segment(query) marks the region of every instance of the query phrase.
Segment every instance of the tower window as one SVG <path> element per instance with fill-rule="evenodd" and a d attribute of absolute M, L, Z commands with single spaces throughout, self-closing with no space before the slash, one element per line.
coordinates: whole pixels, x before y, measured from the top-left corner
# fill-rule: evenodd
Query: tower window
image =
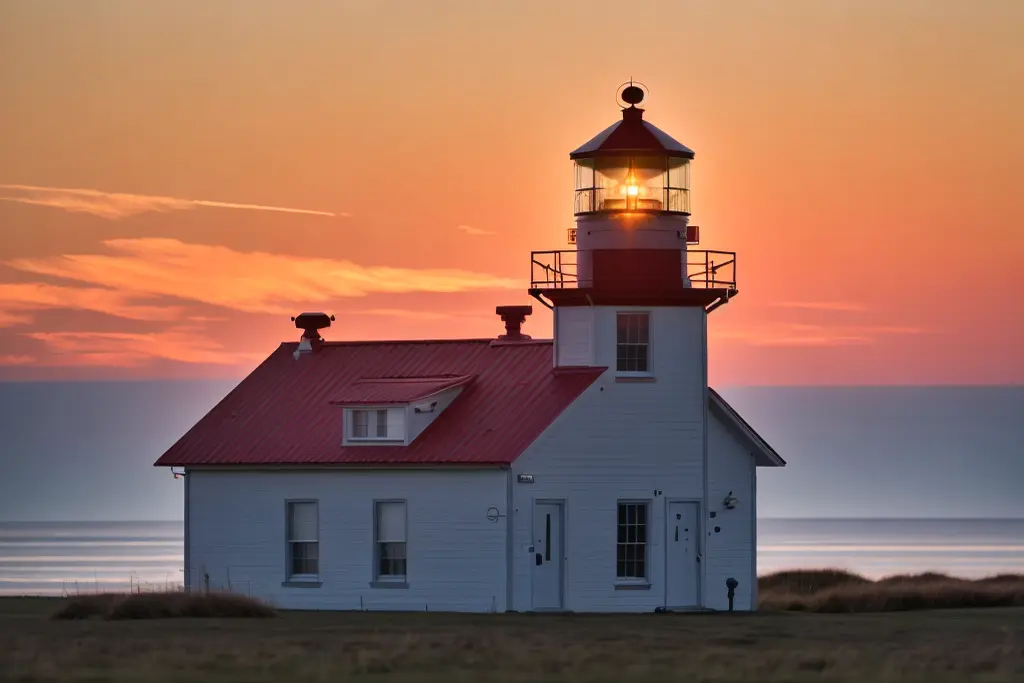
<path fill-rule="evenodd" d="M 617 355 L 616 366 L 617 372 L 630 373 L 650 373 L 649 356 L 649 313 L 617 313 L 617 342 L 616 349 Z"/>

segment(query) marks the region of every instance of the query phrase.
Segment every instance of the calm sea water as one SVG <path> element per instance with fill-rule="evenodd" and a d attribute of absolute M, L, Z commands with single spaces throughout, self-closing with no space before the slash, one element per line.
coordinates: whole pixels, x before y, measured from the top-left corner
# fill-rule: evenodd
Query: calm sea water
<path fill-rule="evenodd" d="M 873 577 L 895 573 L 937 571 L 968 577 L 977 577 L 996 573 L 1024 571 L 1024 519 L 937 520 L 933 519 L 823 520 L 763 519 L 759 521 L 759 573 L 789 568 L 841 567 Z M 0 595 L 54 595 L 126 589 L 133 585 L 152 590 L 182 583 L 182 522 L 54 522 L 20 523 L 0 523 Z"/>

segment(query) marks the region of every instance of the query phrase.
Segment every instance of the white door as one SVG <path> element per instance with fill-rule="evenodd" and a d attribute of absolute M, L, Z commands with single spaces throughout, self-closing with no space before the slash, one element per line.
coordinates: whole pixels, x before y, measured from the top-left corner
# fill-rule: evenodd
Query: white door
<path fill-rule="evenodd" d="M 536 503 L 534 509 L 533 565 L 532 600 L 533 609 L 559 609 L 563 608 L 562 593 L 563 582 L 562 577 L 563 558 L 562 543 L 562 505 L 558 503 Z"/>
<path fill-rule="evenodd" d="M 694 502 L 669 502 L 667 518 L 667 565 L 666 606 L 670 608 L 693 607 L 699 605 L 699 572 L 700 568 L 699 505 Z"/>

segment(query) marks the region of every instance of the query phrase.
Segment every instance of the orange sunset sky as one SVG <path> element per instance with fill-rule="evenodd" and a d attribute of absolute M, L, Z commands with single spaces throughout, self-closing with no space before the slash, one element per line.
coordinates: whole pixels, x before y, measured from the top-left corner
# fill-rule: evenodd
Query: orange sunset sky
<path fill-rule="evenodd" d="M 737 250 L 739 297 L 710 316 L 711 381 L 721 384 L 1024 383 L 1024 42 L 1024 3 L 1019 0 L 784 0 L 603 2 L 598 0 L 212 0 L 6 0 L 0 11 L 0 379 L 241 377 L 282 341 L 299 338 L 288 316 L 314 309 L 338 315 L 328 340 L 492 336 L 501 332 L 495 304 L 535 303 L 524 332 L 550 337 L 551 315 L 527 295 L 530 250 L 563 248 L 572 217 L 573 174 L 567 153 L 619 118 L 614 90 L 632 76 L 648 85 L 647 119 L 695 150 L 692 204 L 704 247 Z"/>

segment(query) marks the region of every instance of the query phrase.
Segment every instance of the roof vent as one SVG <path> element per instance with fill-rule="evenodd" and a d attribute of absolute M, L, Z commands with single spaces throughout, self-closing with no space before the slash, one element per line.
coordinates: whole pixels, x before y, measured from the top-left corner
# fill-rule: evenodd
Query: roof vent
<path fill-rule="evenodd" d="M 496 313 L 505 324 L 506 334 L 500 335 L 497 339 L 507 341 L 519 341 L 532 339 L 530 336 L 522 334 L 521 327 L 527 316 L 532 314 L 532 305 L 526 305 L 524 306 L 500 306 L 496 307 Z"/>
<path fill-rule="evenodd" d="M 333 315 L 329 316 L 324 313 L 313 313 L 307 312 L 291 318 L 297 329 L 303 330 L 299 345 L 294 355 L 296 359 L 303 353 L 311 352 L 320 346 L 324 341 L 319 330 L 329 328 L 335 319 Z"/>

